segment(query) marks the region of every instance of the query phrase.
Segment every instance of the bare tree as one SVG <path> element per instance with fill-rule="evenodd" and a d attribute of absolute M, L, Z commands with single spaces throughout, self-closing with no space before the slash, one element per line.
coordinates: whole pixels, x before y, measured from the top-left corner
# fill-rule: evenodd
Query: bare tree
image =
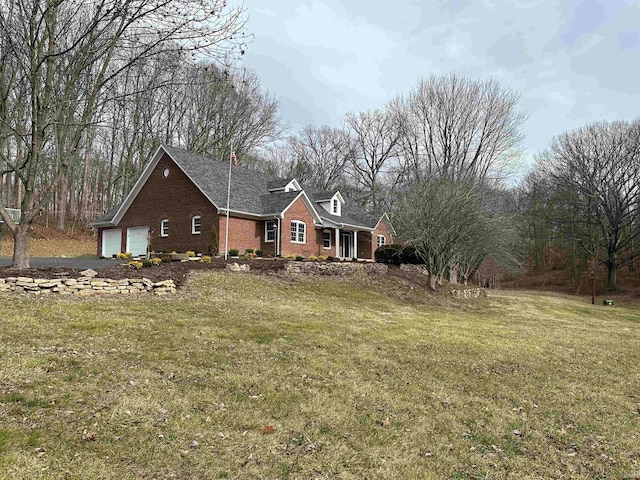
<path fill-rule="evenodd" d="M 520 154 L 519 147 L 523 137 L 520 128 L 526 117 L 523 113 L 517 110 L 518 95 L 500 85 L 494 80 L 476 81 L 450 74 L 421 80 L 405 99 L 401 97 L 392 102 L 392 110 L 396 116 L 400 131 L 399 150 L 403 168 L 402 173 L 408 182 L 419 182 L 437 176 L 457 181 L 468 181 L 487 183 L 489 179 L 502 179 L 515 167 Z"/>
<path fill-rule="evenodd" d="M 184 91 L 186 107 L 183 124 L 179 129 L 180 143 L 193 152 L 205 154 L 217 159 L 228 158 L 232 147 L 239 158 L 246 158 L 253 150 L 264 146 L 280 135 L 282 126 L 278 113 L 278 101 L 267 92 L 263 91 L 259 79 L 255 74 L 245 71 L 238 73 L 222 70 L 210 64 L 196 64 L 188 73 L 188 82 Z"/>
<path fill-rule="evenodd" d="M 395 157 L 400 136 L 400 130 L 398 129 L 397 116 L 393 115 L 387 110 L 375 110 L 356 114 L 349 114 L 346 119 L 347 129 L 354 145 L 354 153 L 351 164 L 351 172 L 358 186 L 366 191 L 370 204 L 366 207 L 375 212 L 379 212 L 381 199 L 380 184 L 380 176 L 385 173 L 383 169 Z"/>
<path fill-rule="evenodd" d="M 302 173 L 301 181 L 320 190 L 330 190 L 344 182 L 345 168 L 354 156 L 354 147 L 348 135 L 342 130 L 325 126 L 318 128 L 307 126 L 298 134 L 289 138 L 289 145 L 294 161 L 297 165 L 296 170 Z"/>
<path fill-rule="evenodd" d="M 11 147 L 0 151 L 4 167 L 3 174 L 14 174 L 25 189 L 20 202 L 21 216 L 19 223 L 13 222 L 0 203 L 0 215 L 15 236 L 13 267 L 20 269 L 29 267 L 29 231 L 32 223 L 58 186 L 65 179 L 72 164 L 80 160 L 81 143 L 89 126 L 108 86 L 119 80 L 132 66 L 168 51 L 185 51 L 215 56 L 228 54 L 238 43 L 234 37 L 241 34 L 244 18 L 242 9 L 227 8 L 225 0 L 108 0 L 97 2 L 78 0 L 1 0 L 0 5 L 0 46 L 10 68 L 2 73 L 12 101 L 24 114 L 23 118 L 0 111 L 0 124 L 11 132 Z M 66 126 L 63 141 L 58 141 L 62 124 Z"/>
<path fill-rule="evenodd" d="M 392 220 L 398 236 L 408 242 L 415 250 L 418 257 L 422 259 L 429 273 L 431 288 L 435 289 L 447 271 L 450 271 L 450 278 L 454 284 L 460 271 L 464 283 L 471 278 L 485 259 L 491 256 L 502 264 L 516 267 L 519 263 L 517 228 L 507 217 L 492 214 L 484 207 L 472 184 L 467 182 L 455 182 L 441 178 L 418 184 L 399 200 L 393 212 Z"/>
<path fill-rule="evenodd" d="M 607 266 L 607 283 L 615 288 L 617 268 L 633 261 L 638 252 L 636 239 L 640 236 L 640 120 L 632 122 L 623 121 L 595 123 L 561 135 L 552 141 L 550 149 L 542 155 L 536 167 L 551 179 L 556 189 L 565 195 L 555 195 L 557 220 L 573 228 L 565 228 L 565 234 L 571 235 L 588 253 Z"/>

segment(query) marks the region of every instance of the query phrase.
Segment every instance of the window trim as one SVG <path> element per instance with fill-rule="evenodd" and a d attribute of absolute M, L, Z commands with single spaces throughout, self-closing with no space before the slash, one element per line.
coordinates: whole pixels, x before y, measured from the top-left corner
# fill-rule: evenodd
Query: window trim
<path fill-rule="evenodd" d="M 306 244 L 306 240 L 307 232 L 306 223 L 302 221 L 298 220 L 291 220 L 291 243 L 300 244 Z M 300 226 L 302 226 L 302 241 L 299 240 L 300 236 Z M 296 240 L 293 239 L 294 231 L 294 225 L 296 226 L 295 231 L 295 236 Z"/>
<path fill-rule="evenodd" d="M 160 223 L 160 236 L 163 237 L 168 237 L 169 235 L 169 220 L 167 219 L 162 219 Z"/>
<path fill-rule="evenodd" d="M 200 235 L 202 230 L 201 217 L 200 215 L 196 215 L 192 217 L 191 226 L 191 231 L 192 235 Z M 196 218 L 198 221 L 198 231 L 196 231 Z"/>
<path fill-rule="evenodd" d="M 377 246 L 378 248 L 382 246 L 386 245 L 386 236 L 384 235 L 377 235 L 377 240 L 376 238 Z M 380 239 L 382 239 L 382 243 L 381 244 Z"/>
<path fill-rule="evenodd" d="M 326 250 L 331 250 L 332 246 L 331 235 L 331 231 L 329 230 L 323 230 L 323 249 Z M 325 235 L 328 234 L 328 242 L 329 240 L 328 246 L 325 246 Z"/>
<path fill-rule="evenodd" d="M 276 238 L 276 232 L 277 228 L 275 220 L 266 220 L 265 223 L 265 234 L 264 238 L 265 238 L 264 242 L 267 243 L 274 243 Z M 273 233 L 273 239 L 269 240 L 268 234 L 271 233 L 269 232 Z M 273 228 L 270 230 L 268 228 L 269 224 L 273 224 Z"/>

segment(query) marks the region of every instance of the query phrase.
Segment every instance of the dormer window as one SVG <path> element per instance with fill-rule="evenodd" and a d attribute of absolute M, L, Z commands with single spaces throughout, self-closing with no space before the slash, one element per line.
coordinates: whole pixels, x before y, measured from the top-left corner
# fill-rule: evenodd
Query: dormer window
<path fill-rule="evenodd" d="M 332 201 L 332 212 L 334 215 L 338 215 L 339 209 L 339 200 L 336 198 L 335 197 Z"/>

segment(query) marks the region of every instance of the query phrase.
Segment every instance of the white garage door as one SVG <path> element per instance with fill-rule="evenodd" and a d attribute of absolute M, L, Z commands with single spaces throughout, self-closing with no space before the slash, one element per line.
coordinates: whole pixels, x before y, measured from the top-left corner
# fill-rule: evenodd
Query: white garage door
<path fill-rule="evenodd" d="M 147 254 L 148 239 L 149 227 L 131 227 L 127 229 L 127 251 L 135 256 L 143 256 Z"/>
<path fill-rule="evenodd" d="M 116 254 L 121 252 L 121 229 L 111 229 L 107 230 L 103 230 L 102 235 L 102 256 L 109 258 Z"/>

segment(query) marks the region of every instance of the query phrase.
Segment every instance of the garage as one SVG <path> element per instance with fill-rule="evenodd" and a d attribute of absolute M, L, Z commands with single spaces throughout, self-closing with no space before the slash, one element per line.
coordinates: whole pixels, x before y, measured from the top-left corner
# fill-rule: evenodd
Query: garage
<path fill-rule="evenodd" d="M 127 247 L 126 251 L 135 256 L 146 256 L 147 252 L 148 244 L 149 227 L 145 226 L 141 227 L 133 227 L 127 228 Z"/>
<path fill-rule="evenodd" d="M 122 229 L 108 229 L 102 231 L 102 256 L 108 258 L 109 258 L 121 252 L 121 241 Z"/>

